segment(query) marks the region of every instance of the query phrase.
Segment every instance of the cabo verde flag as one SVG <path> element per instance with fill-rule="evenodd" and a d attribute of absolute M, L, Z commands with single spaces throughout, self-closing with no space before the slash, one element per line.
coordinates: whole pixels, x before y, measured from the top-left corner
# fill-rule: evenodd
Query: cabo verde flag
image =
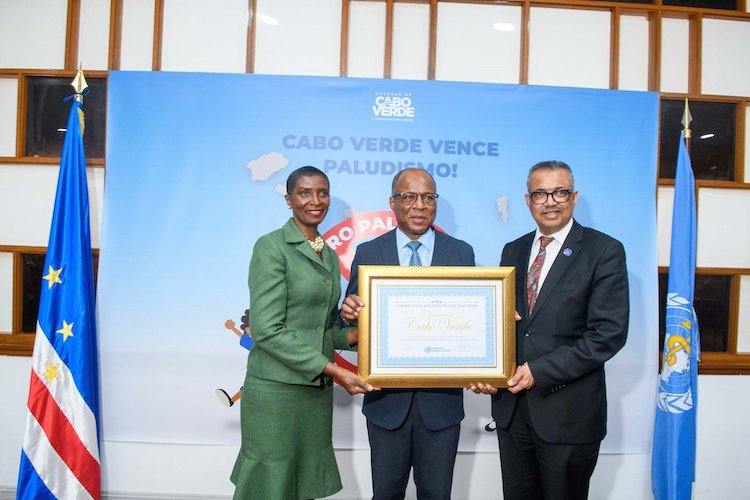
<path fill-rule="evenodd" d="M 28 400 L 28 408 L 17 489 L 17 499 L 41 499 L 54 498 L 79 499 L 100 498 L 100 470 L 98 437 L 99 395 L 97 347 L 96 339 L 92 259 L 90 239 L 88 195 L 83 144 L 83 115 L 81 94 L 77 93 L 71 107 L 62 152 L 56 196 L 42 284 Z"/>

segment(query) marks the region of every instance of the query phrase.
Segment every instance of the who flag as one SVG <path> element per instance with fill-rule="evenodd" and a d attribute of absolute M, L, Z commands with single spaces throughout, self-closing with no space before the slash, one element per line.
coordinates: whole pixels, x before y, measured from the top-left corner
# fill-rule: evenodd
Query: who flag
<path fill-rule="evenodd" d="M 17 499 L 41 499 L 54 498 L 77 499 L 99 499 L 101 493 L 98 431 L 99 409 L 98 359 L 96 338 L 92 258 L 89 221 L 89 206 L 83 143 L 83 112 L 78 93 L 72 104 L 63 145 L 54 209 L 43 277 L 32 365 L 25 430 L 17 488 Z"/>
<path fill-rule="evenodd" d="M 695 475 L 697 392 L 698 363 L 700 356 L 700 348 L 698 322 L 694 309 L 694 285 L 696 261 L 696 219 L 694 179 L 689 155 L 682 137 L 679 144 L 675 182 L 670 261 L 666 306 L 666 332 L 662 356 L 662 369 L 659 380 L 652 457 L 652 490 L 656 500 L 677 500 L 690 499 Z"/>

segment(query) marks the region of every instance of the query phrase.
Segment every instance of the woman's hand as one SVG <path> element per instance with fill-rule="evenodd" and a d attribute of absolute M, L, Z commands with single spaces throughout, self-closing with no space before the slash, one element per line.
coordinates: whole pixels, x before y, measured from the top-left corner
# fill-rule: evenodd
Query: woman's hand
<path fill-rule="evenodd" d="M 323 373 L 336 379 L 336 380 L 350 395 L 361 394 L 375 390 L 375 388 L 370 384 L 361 379 L 358 375 L 329 361 L 323 371 Z"/>

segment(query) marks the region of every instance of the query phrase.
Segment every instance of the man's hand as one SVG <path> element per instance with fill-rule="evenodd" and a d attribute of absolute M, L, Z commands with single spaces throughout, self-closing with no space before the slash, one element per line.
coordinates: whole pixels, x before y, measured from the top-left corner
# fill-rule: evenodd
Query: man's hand
<path fill-rule="evenodd" d="M 342 304 L 341 314 L 342 318 L 348 322 L 354 322 L 358 320 L 359 314 L 365 304 L 360 297 L 354 294 L 349 294 L 344 300 Z"/>
<path fill-rule="evenodd" d="M 498 389 L 493 386 L 492 385 L 480 382 L 475 382 L 470 385 L 469 389 L 473 391 L 474 393 L 479 394 L 497 394 Z"/>
<path fill-rule="evenodd" d="M 527 363 L 525 363 L 517 369 L 515 373 L 508 382 L 508 390 L 515 395 L 524 390 L 532 389 L 535 385 L 534 377 Z"/>
<path fill-rule="evenodd" d="M 492 385 L 480 382 L 475 382 L 470 384 L 469 389 L 477 394 L 496 394 L 499 390 Z M 519 313 L 515 310 L 515 320 L 518 321 L 522 319 Z M 529 374 L 531 377 L 532 385 L 533 387 L 533 375 L 532 377 L 529 369 Z M 509 383 L 509 390 L 510 388 L 510 381 Z M 515 392 L 512 389 L 511 392 Z"/>

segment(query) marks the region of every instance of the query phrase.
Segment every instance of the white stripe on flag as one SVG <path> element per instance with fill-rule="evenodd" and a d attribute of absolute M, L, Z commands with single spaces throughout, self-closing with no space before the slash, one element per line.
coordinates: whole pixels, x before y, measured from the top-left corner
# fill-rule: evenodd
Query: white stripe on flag
<path fill-rule="evenodd" d="M 50 444 L 44 431 L 31 413 L 27 410 L 26 425 L 26 431 L 23 449 L 37 473 L 50 491 L 59 499 L 94 499 L 88 492 Z"/>
<path fill-rule="evenodd" d="M 97 436 L 98 437 L 96 420 L 92 411 L 83 399 L 74 382 L 73 376 L 67 366 L 62 361 L 42 330 L 41 325 L 37 324 L 37 332 L 35 342 L 33 363 L 32 368 L 45 384 L 61 410 L 73 427 L 84 446 L 95 459 L 100 462 Z M 58 365 L 58 378 L 48 381 L 43 374 L 47 369 L 47 365 L 52 366 Z"/>

